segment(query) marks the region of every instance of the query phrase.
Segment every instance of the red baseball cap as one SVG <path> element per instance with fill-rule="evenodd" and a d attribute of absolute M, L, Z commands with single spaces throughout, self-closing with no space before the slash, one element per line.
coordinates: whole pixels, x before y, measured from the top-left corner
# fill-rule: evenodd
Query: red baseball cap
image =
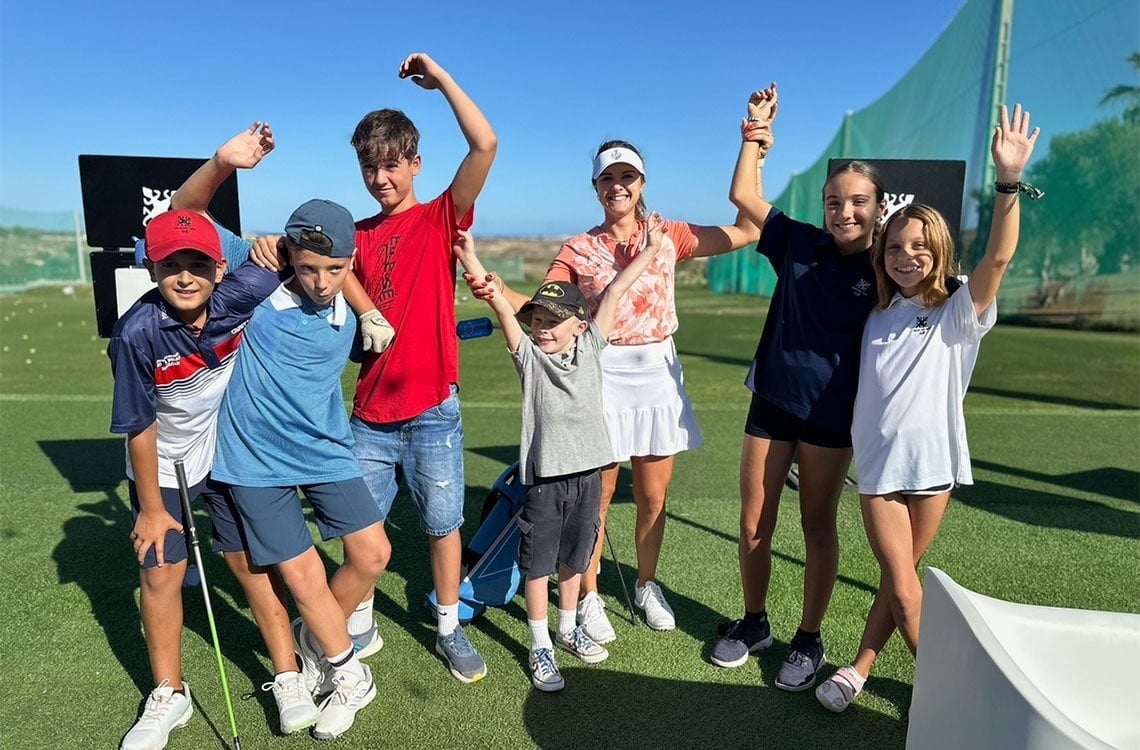
<path fill-rule="evenodd" d="M 182 210 L 171 210 L 158 215 L 148 223 L 145 232 L 145 253 L 147 258 L 155 262 L 160 261 L 175 252 L 187 249 L 200 252 L 218 263 L 224 261 L 219 235 L 211 220 L 198 213 Z"/>

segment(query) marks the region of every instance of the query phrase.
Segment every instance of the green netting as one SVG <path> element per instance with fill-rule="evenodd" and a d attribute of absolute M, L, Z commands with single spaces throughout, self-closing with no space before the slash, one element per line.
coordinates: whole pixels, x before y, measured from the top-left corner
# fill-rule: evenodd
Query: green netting
<path fill-rule="evenodd" d="M 78 234 L 76 215 L 70 212 L 34 212 L 0 207 L 0 292 L 18 291 L 36 285 L 82 282 L 86 280 L 86 254 L 89 249 L 84 246 L 82 235 Z"/>
<path fill-rule="evenodd" d="M 1026 178 L 1046 191 L 1046 198 L 1035 203 L 1022 200 L 1023 230 L 1018 252 L 1000 296 L 1002 315 L 1080 326 L 1140 327 L 1140 3 L 1130 0 L 1073 3 L 1024 0 L 969 0 L 923 57 L 889 92 L 866 108 L 848 115 L 817 161 L 793 179 L 773 203 L 795 218 L 819 224 L 822 219 L 821 193 L 829 157 L 962 159 L 967 162 L 961 254 L 965 271 L 970 269 L 985 241 L 992 193 L 988 149 L 997 103 L 1022 101 L 1043 131 Z M 768 262 L 748 250 L 710 260 L 708 278 L 713 291 L 770 295 L 775 279 Z"/>

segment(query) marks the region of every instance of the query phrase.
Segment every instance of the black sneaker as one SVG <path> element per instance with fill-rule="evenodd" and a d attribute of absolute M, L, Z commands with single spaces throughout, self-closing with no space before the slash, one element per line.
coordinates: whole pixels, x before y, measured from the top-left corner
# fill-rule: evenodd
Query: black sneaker
<path fill-rule="evenodd" d="M 806 690 L 812 687 L 816 680 L 818 670 L 824 663 L 825 656 L 822 641 L 814 644 L 799 642 L 794 638 L 778 671 L 775 683 L 776 687 L 788 691 L 797 692 Z"/>
<path fill-rule="evenodd" d="M 750 655 L 769 647 L 773 641 L 767 619 L 758 624 L 745 619 L 722 623 L 718 628 L 720 637 L 714 646 L 711 658 L 712 663 L 723 668 L 734 668 L 746 663 Z"/>

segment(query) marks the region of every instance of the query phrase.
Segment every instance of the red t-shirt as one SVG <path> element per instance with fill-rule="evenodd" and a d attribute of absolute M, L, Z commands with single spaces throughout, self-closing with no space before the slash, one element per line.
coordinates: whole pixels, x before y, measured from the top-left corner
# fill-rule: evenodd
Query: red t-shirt
<path fill-rule="evenodd" d="M 458 382 L 458 352 L 454 303 L 456 263 L 450 246 L 457 230 L 471 227 L 474 209 L 461 219 L 457 219 L 450 189 L 433 200 L 394 215 L 379 214 L 356 223 L 356 255 L 354 270 L 372 301 L 397 332 L 389 348 L 381 355 L 366 353 L 358 379 L 354 400 L 354 416 L 373 423 L 389 423 L 408 420 L 439 404 L 449 396 L 451 384 Z"/>

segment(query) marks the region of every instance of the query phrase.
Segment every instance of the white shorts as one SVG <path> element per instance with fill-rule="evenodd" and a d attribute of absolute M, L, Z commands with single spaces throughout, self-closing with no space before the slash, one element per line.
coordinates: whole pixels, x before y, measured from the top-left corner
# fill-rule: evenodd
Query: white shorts
<path fill-rule="evenodd" d="M 689 399 L 683 385 L 683 373 L 672 338 L 663 341 L 637 345 L 609 345 L 602 351 L 603 383 L 603 411 L 616 463 L 626 461 L 632 456 L 671 456 L 683 451 L 699 447 L 702 443 L 702 437 Z"/>

